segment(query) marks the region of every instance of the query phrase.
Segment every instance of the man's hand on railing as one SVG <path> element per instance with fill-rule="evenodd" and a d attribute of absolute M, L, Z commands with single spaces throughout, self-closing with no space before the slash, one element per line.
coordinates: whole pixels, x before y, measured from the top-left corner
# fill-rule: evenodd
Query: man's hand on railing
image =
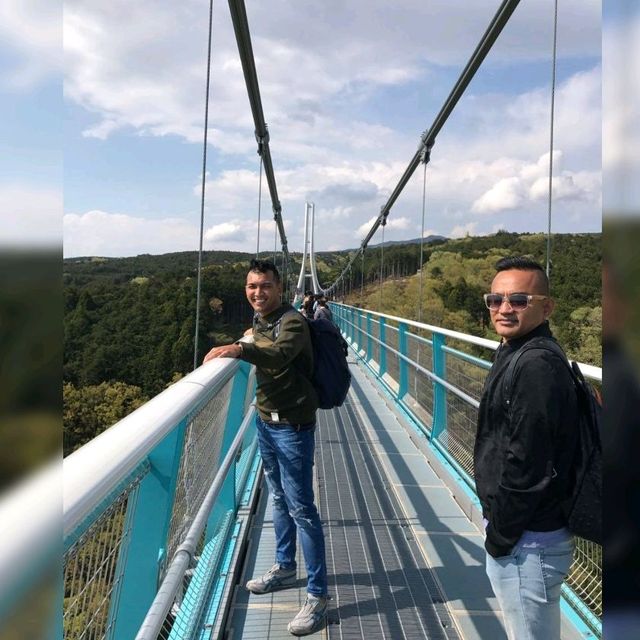
<path fill-rule="evenodd" d="M 213 359 L 226 357 L 231 358 L 239 358 L 242 353 L 242 349 L 241 344 L 232 344 L 215 347 L 208 352 L 204 358 L 203 364 Z"/>

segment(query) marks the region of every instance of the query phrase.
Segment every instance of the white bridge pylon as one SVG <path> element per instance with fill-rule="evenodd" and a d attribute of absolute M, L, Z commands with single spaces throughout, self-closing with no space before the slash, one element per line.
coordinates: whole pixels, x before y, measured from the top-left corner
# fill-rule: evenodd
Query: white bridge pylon
<path fill-rule="evenodd" d="M 311 276 L 311 289 L 315 295 L 325 291 L 320 287 L 317 276 L 315 260 L 314 245 L 314 232 L 315 204 L 312 202 L 305 202 L 305 220 L 304 243 L 302 262 L 293 304 L 296 305 L 302 301 L 305 292 L 308 288 L 305 286 L 307 277 Z M 309 272 L 306 272 L 306 268 L 307 256 L 309 256 Z"/>

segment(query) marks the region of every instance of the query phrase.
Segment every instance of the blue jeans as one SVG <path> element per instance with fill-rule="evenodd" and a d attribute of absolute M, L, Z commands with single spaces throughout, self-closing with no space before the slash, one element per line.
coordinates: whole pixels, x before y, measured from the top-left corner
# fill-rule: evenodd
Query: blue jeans
<path fill-rule="evenodd" d="M 574 544 L 573 537 L 565 541 L 545 547 L 529 548 L 516 545 L 510 555 L 494 558 L 487 554 L 486 570 L 494 592 L 502 609 L 509 640 L 560 640 L 560 602 L 561 586 L 569 571 L 573 558 Z"/>
<path fill-rule="evenodd" d="M 256 421 L 258 440 L 266 480 L 273 498 L 273 516 L 276 539 L 276 562 L 286 568 L 296 567 L 296 533 L 298 531 L 306 565 L 308 580 L 307 592 L 317 596 L 327 596 L 327 578 L 324 536 L 318 512 L 314 503 L 313 482 L 313 472 L 315 441 L 315 426 L 307 430 L 296 431 L 294 427 L 283 425 L 275 427 L 265 423 L 257 414 Z"/>

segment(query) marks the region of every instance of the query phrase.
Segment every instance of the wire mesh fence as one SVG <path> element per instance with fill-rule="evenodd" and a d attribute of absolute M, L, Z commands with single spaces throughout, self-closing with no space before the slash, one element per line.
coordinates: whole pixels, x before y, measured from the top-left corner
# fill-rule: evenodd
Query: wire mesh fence
<path fill-rule="evenodd" d="M 131 530 L 131 521 L 127 516 L 127 512 L 133 512 L 137 500 L 140 476 L 118 495 L 82 536 L 68 549 L 64 556 L 63 636 L 65 640 L 101 640 L 109 637 L 113 622 L 108 613 L 116 607 L 123 573 Z"/>
<path fill-rule="evenodd" d="M 601 618 L 603 609 L 602 600 L 602 546 L 577 537 L 574 559 L 570 574 L 566 582 L 594 615 Z"/>
<path fill-rule="evenodd" d="M 172 514 L 170 522 L 167 547 L 166 562 L 170 561 L 193 520 L 219 468 L 226 417 L 233 380 L 229 380 L 221 390 L 204 404 L 190 419 L 185 430 L 183 449 L 178 474 Z"/>
<path fill-rule="evenodd" d="M 396 384 L 399 383 L 400 377 L 399 373 L 400 367 L 400 359 L 398 355 L 392 351 L 390 349 L 398 351 L 399 347 L 399 331 L 397 327 L 390 323 L 387 323 L 385 327 L 385 345 L 390 348 L 386 350 L 386 368 L 387 374 Z"/>
<path fill-rule="evenodd" d="M 430 378 L 413 366 L 408 365 L 408 392 L 414 402 L 428 420 L 427 424 L 430 425 L 433 414 L 433 383 Z M 407 354 L 411 361 L 420 366 L 430 370 L 432 369 L 433 357 L 433 349 L 430 341 L 427 341 L 420 336 L 409 333 L 407 336 Z"/>
<path fill-rule="evenodd" d="M 370 353 L 367 354 L 370 360 L 373 360 L 379 367 L 380 363 L 380 343 L 376 341 L 380 339 L 380 324 L 376 319 L 371 319 L 371 331 L 370 335 L 374 338 L 371 342 Z"/>

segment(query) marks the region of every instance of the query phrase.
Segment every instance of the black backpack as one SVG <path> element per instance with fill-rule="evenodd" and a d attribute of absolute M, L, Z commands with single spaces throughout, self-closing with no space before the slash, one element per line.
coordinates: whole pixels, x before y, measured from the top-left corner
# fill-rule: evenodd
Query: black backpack
<path fill-rule="evenodd" d="M 569 479 L 569 490 L 563 506 L 568 528 L 575 535 L 602 545 L 602 450 L 601 437 L 602 405 L 600 395 L 590 383 L 586 381 L 577 363 L 569 361 L 560 346 L 552 338 L 538 337 L 528 342 L 512 357 L 504 376 L 504 388 L 505 398 L 510 401 L 514 374 L 517 361 L 527 351 L 533 349 L 542 349 L 550 351 L 559 356 L 569 369 L 576 391 L 579 416 L 578 425 L 578 440 Z"/>
<path fill-rule="evenodd" d="M 351 375 L 347 361 L 348 346 L 335 324 L 329 320 L 323 318 L 314 320 L 305 318 L 310 331 L 313 350 L 313 365 L 312 383 L 317 393 L 320 409 L 330 409 L 341 406 L 346 398 L 351 382 Z M 279 333 L 280 322 L 287 313 L 299 313 L 293 310 L 284 313 L 274 326 L 273 337 L 275 342 Z"/>

